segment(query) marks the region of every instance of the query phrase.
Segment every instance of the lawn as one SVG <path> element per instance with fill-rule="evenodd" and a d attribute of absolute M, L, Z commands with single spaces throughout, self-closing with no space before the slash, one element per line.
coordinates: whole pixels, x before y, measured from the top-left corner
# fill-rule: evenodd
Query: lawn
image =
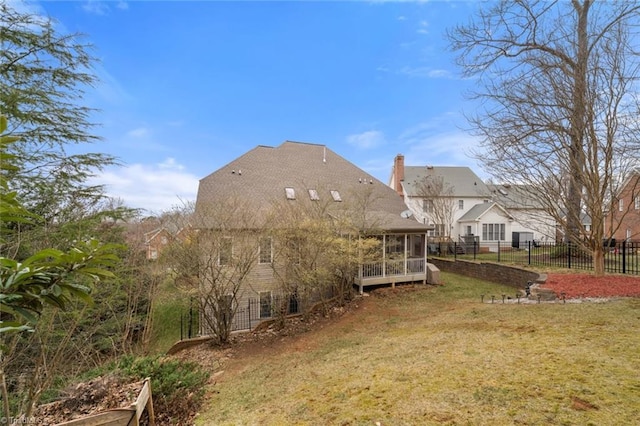
<path fill-rule="evenodd" d="M 357 308 L 315 330 L 293 337 L 284 337 L 269 345 L 255 345 L 248 351 L 240 351 L 222 363 L 221 371 L 210 389 L 210 398 L 196 420 L 199 425 L 278 425 L 282 424 L 395 425 L 496 425 L 519 424 L 590 425 L 637 424 L 640 412 L 640 299 L 619 299 L 604 303 L 530 304 L 502 303 L 499 295 L 513 293 L 512 289 L 444 273 L 445 286 L 386 289 L 359 300 Z M 496 303 L 481 303 L 481 295 L 496 295 Z"/>

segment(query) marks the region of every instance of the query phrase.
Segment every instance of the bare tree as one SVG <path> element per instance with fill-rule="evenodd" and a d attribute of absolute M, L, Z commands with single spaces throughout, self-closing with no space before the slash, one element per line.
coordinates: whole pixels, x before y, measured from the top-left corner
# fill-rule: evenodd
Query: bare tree
<path fill-rule="evenodd" d="M 186 238 L 178 239 L 167 249 L 162 257 L 173 270 L 182 288 L 198 299 L 202 324 L 218 344 L 227 342 L 230 336 L 234 317 L 238 308 L 238 303 L 253 267 L 257 263 L 259 254 L 259 240 L 263 227 L 257 222 L 255 213 L 248 203 L 231 198 L 214 205 L 200 206 L 191 218 L 198 231 L 193 230 Z"/>
<path fill-rule="evenodd" d="M 637 44 L 640 7 L 636 2 L 598 2 L 591 0 L 551 1 L 502 0 L 480 10 L 476 19 L 467 25 L 457 27 L 448 32 L 452 48 L 459 52 L 458 62 L 465 76 L 478 78 L 477 90 L 470 98 L 482 101 L 480 109 L 469 118 L 472 128 L 482 139 L 482 151 L 477 153 L 489 173 L 504 183 L 529 185 L 535 189 L 529 195 L 537 200 L 556 221 L 564 233 L 565 239 L 592 253 L 595 274 L 604 275 L 603 223 L 605 206 L 638 157 L 638 98 L 634 94 L 639 71 L 638 55 L 633 46 Z M 591 217 L 592 229 L 586 229 L 581 220 L 585 215 Z"/>
<path fill-rule="evenodd" d="M 326 308 L 329 297 L 342 304 L 349 298 L 359 266 L 367 262 L 379 261 L 382 255 L 381 242 L 375 235 L 381 220 L 371 213 L 376 201 L 375 193 L 366 186 L 360 191 L 348 194 L 345 202 L 337 203 L 332 200 L 320 199 L 296 200 L 296 203 L 276 203 L 273 210 L 277 212 L 277 220 L 272 221 L 272 228 L 277 242 L 273 266 L 275 275 L 282 291 L 286 294 L 295 294 L 303 304 L 310 300 L 321 301 Z"/>
<path fill-rule="evenodd" d="M 416 190 L 417 196 L 422 198 L 427 205 L 425 213 L 431 222 L 435 224 L 439 235 L 438 236 L 447 239 L 451 238 L 451 231 L 454 220 L 454 215 L 455 201 L 453 197 L 454 193 L 454 189 L 451 185 L 447 184 L 441 176 L 426 176 L 416 183 Z"/>

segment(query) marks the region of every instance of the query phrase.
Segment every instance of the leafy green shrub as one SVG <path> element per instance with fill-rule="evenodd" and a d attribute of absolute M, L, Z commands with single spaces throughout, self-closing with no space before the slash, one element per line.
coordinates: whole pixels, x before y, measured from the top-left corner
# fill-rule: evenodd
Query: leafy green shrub
<path fill-rule="evenodd" d="M 173 423 L 178 419 L 184 420 L 185 413 L 195 413 L 202 402 L 205 392 L 205 386 L 209 377 L 209 372 L 203 370 L 199 365 L 195 363 L 164 359 L 160 357 L 144 357 L 124 356 L 115 363 L 114 370 L 124 377 L 139 380 L 149 377 L 151 381 L 151 386 L 156 417 Z"/>

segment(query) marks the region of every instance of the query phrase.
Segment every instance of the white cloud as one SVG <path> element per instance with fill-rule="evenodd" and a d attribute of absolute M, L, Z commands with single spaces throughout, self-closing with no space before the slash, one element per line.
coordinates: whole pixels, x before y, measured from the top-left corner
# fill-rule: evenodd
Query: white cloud
<path fill-rule="evenodd" d="M 101 1 L 97 0 L 89 0 L 83 4 L 82 7 L 83 10 L 88 13 L 98 15 L 106 15 L 109 11 L 108 5 Z"/>
<path fill-rule="evenodd" d="M 417 33 L 422 34 L 427 34 L 430 32 L 428 31 L 429 23 L 426 21 L 424 20 L 419 23 L 420 27 L 417 31 Z"/>
<path fill-rule="evenodd" d="M 412 127 L 403 132 L 398 138 L 398 143 L 408 148 L 405 152 L 405 164 L 414 165 L 467 166 L 483 178 L 482 170 L 476 158 L 480 152 L 480 139 L 460 129 L 456 123 L 462 119 L 458 114 L 448 113 Z"/>
<path fill-rule="evenodd" d="M 184 171 L 184 166 L 178 164 L 174 158 L 167 158 L 161 164 L 134 164 L 123 167 L 109 169 L 91 179 L 91 184 L 100 184 L 105 185 L 105 192 L 111 197 L 123 200 L 124 204 L 129 207 L 143 209 L 150 213 L 159 213 L 169 210 L 173 207 L 181 205 L 185 201 L 192 201 L 196 198 L 199 179 L 195 176 Z"/>
<path fill-rule="evenodd" d="M 346 139 L 349 144 L 357 147 L 361 149 L 370 149 L 380 145 L 385 142 L 384 134 L 379 131 L 372 130 L 370 131 L 366 131 L 362 133 L 357 134 L 349 135 Z"/>
<path fill-rule="evenodd" d="M 169 157 L 163 162 L 158 164 L 159 169 L 165 169 L 165 170 L 169 169 L 174 170 L 183 170 L 185 166 L 178 164 L 174 158 Z"/>
<path fill-rule="evenodd" d="M 406 66 L 397 71 L 401 74 L 407 75 L 411 77 L 428 78 L 445 78 L 449 79 L 453 78 L 452 72 L 447 70 L 441 69 L 435 69 L 428 67 L 412 67 Z"/>
<path fill-rule="evenodd" d="M 110 2 L 106 1 L 98 0 L 87 0 L 82 6 L 83 10 L 88 13 L 102 16 L 107 15 L 111 10 Z M 120 10 L 128 10 L 129 6 L 127 1 L 120 0 L 115 3 L 115 7 Z"/>
<path fill-rule="evenodd" d="M 149 129 L 144 127 L 138 127 L 140 128 L 133 129 L 127 132 L 127 136 L 134 138 L 144 138 L 149 137 L 151 133 Z"/>

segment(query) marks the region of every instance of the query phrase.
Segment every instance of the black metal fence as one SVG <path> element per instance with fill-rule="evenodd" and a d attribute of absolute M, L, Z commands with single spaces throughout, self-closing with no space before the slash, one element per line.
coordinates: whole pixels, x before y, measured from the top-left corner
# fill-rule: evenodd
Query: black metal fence
<path fill-rule="evenodd" d="M 252 330 L 263 321 L 272 319 L 278 316 L 286 316 L 302 312 L 305 304 L 300 301 L 297 294 L 278 294 L 272 293 L 269 298 L 250 298 L 240 302 L 235 308 L 235 312 L 231 321 L 231 331 L 235 331 Z M 196 298 L 191 298 L 189 309 L 181 314 L 180 323 L 180 339 L 185 339 L 208 334 L 207 325 L 201 316 L 200 307 Z"/>
<path fill-rule="evenodd" d="M 461 242 L 428 240 L 428 254 L 432 256 L 500 262 L 524 265 L 572 269 L 593 270 L 592 254 L 580 248 L 576 245 L 568 243 L 549 243 L 530 241 L 514 243 L 505 241 L 487 242 L 480 242 L 476 240 Z M 615 241 L 611 240 L 602 244 L 605 250 L 605 271 L 609 273 L 616 273 L 640 275 L 640 241 Z"/>
<path fill-rule="evenodd" d="M 295 314 L 300 312 L 300 304 L 297 295 L 293 294 L 289 295 L 272 295 L 269 300 L 261 300 L 257 298 L 249 298 L 244 306 L 238 306 L 232 322 L 232 331 L 251 330 L 261 322 L 279 316 L 283 316 Z"/>

